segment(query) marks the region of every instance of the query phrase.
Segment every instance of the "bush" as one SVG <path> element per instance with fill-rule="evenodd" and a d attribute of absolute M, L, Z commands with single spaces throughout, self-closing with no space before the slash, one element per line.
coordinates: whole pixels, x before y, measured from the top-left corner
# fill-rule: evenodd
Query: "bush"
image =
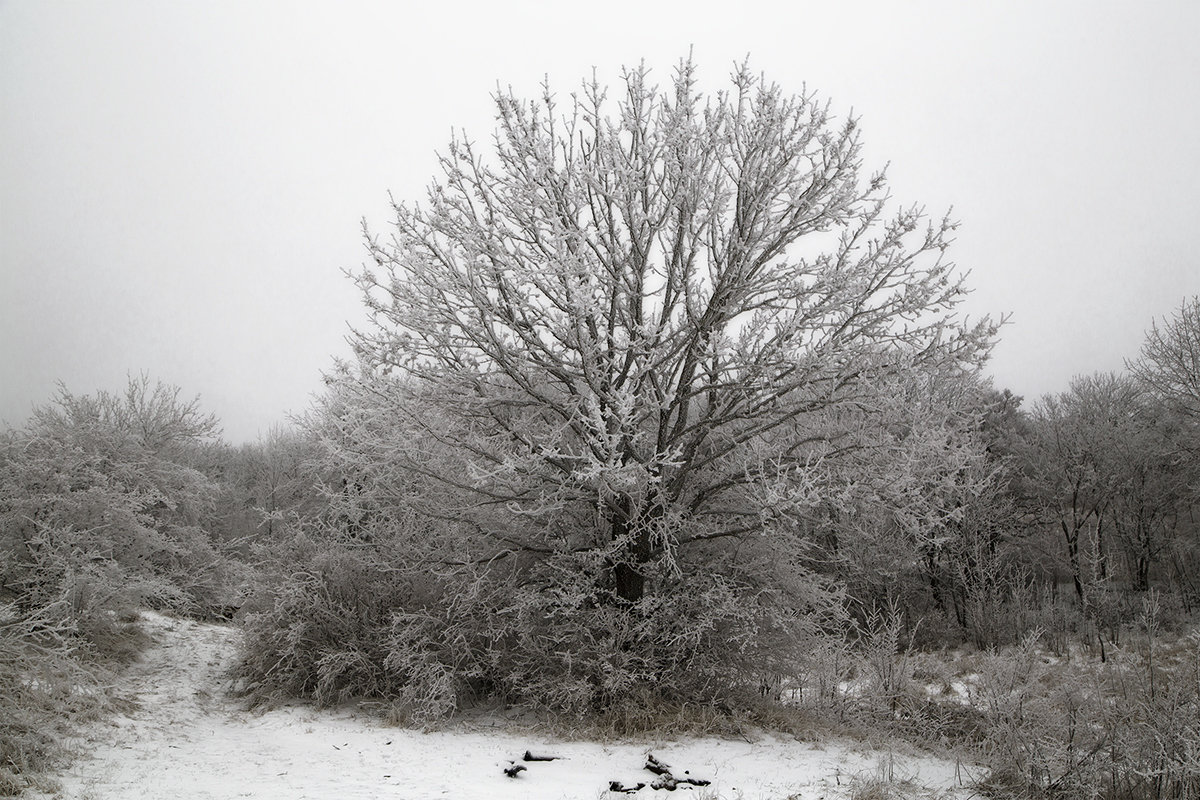
<path fill-rule="evenodd" d="M 754 589 L 727 576 L 698 574 L 686 582 L 660 586 L 629 608 L 599 598 L 584 566 L 563 566 L 552 561 L 546 567 L 555 573 L 523 586 L 499 612 L 501 630 L 491 658 L 496 679 L 506 696 L 517 702 L 579 717 L 589 714 L 627 713 L 628 704 L 713 705 L 736 708 L 759 696 L 763 685 L 778 685 L 780 676 L 792 674 L 815 635 L 776 592 Z"/>
<path fill-rule="evenodd" d="M 238 673 L 253 704 L 265 704 L 291 697 L 308 697 L 325 706 L 353 697 L 377 697 L 400 691 L 401 684 L 389 676 L 384 664 L 391 611 L 407 602 L 407 586 L 361 554 L 346 548 L 318 549 L 310 540 L 298 535 L 289 545 L 291 563 L 286 575 L 278 576 L 265 611 L 249 614 L 243 623 L 245 631 Z"/>
<path fill-rule="evenodd" d="M 1123 645 L 1109 644 L 1104 661 L 1077 648 L 1065 658 L 1044 651 L 1036 631 L 1016 646 L 965 657 L 958 668 L 968 696 L 936 704 L 927 715 L 934 719 L 939 709 L 951 710 L 971 723 L 959 740 L 972 748 L 991 771 L 981 789 L 997 798 L 1092 798 L 1110 800 L 1200 797 L 1200 678 L 1200 633 L 1171 638 L 1156 630 L 1152 595 L 1144 608 L 1140 625 L 1123 631 Z M 930 726 L 924 737 L 931 745 L 936 726 Z"/>
<path fill-rule="evenodd" d="M 114 610 L 142 601 L 183 613 L 203 615 L 228 598 L 229 586 L 241 578 L 240 570 L 216 546 L 201 524 L 216 490 L 213 481 L 187 464 L 194 449 L 214 434 L 215 420 L 199 416 L 195 402 L 179 402 L 176 390 L 141 379 L 132 380 L 125 395 L 76 396 L 62 389 L 52 403 L 36 409 L 27 427 L 0 438 L 0 570 L 0 588 L 26 610 L 38 608 L 64 592 L 85 592 L 93 605 L 110 592 Z"/>
<path fill-rule="evenodd" d="M 764 701 L 764 686 L 777 688 L 803 664 L 822 634 L 777 591 L 760 590 L 726 576 L 710 575 L 655 588 L 633 607 L 618 606 L 587 579 L 587 554 L 565 554 L 528 567 L 508 560 L 443 570 L 407 567 L 400 529 L 389 540 L 376 526 L 367 540 L 338 541 L 329 534 L 301 533 L 272 551 L 265 567 L 271 596 L 261 612 L 247 616 L 238 676 L 253 705 L 304 696 L 326 706 L 353 698 L 382 700 L 392 719 L 427 724 L 486 698 L 571 719 L 609 720 L 614 728 L 639 727 L 681 708 L 708 709 L 707 715 L 731 714 Z"/>
<path fill-rule="evenodd" d="M 59 742 L 61 735 L 74 724 L 91 719 L 113 707 L 115 702 L 106 687 L 109 669 L 101 655 L 127 658 L 146 640 L 144 636 L 105 614 L 80 614 L 66 597 L 32 612 L 23 612 L 15 603 L 0 604 L 0 795 L 14 795 L 42 781 L 37 777 L 61 762 L 65 756 Z"/>

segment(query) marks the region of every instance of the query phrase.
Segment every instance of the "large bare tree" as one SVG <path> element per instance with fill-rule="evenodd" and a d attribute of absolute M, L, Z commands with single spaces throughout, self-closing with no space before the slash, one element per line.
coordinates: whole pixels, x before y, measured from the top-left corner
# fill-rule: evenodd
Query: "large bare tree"
<path fill-rule="evenodd" d="M 969 374 L 980 364 L 996 328 L 989 319 L 968 326 L 953 313 L 966 291 L 946 253 L 954 225 L 948 218 L 929 220 L 918 207 L 889 210 L 884 174 L 863 172 L 857 120 L 837 120 L 812 94 L 789 95 L 741 65 L 724 92 L 700 94 L 693 64 L 685 60 L 664 90 L 654 86 L 645 67 L 625 71 L 614 101 L 594 78 L 563 103 L 548 89 L 530 103 L 505 92 L 495 96 L 498 125 L 491 149 L 456 136 L 423 205 L 396 204 L 391 237 L 366 232 L 371 261 L 356 277 L 372 317 L 352 338 L 360 359 L 370 371 L 403 374 L 396 413 L 407 415 L 437 447 L 412 446 L 411 467 L 454 489 L 428 501 L 428 511 L 471 521 L 502 551 L 603 553 L 601 581 L 618 604 L 641 600 L 653 574 L 678 574 L 680 553 L 696 546 L 761 538 L 794 512 L 830 499 L 831 482 L 870 451 L 904 439 L 906 422 L 897 413 L 897 391 L 917 392 L 930 377 Z"/>

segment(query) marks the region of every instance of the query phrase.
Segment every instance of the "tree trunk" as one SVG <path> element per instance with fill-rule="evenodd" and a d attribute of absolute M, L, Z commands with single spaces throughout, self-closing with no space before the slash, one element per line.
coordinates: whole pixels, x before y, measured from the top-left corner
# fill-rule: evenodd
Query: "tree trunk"
<path fill-rule="evenodd" d="M 615 584 L 616 595 L 619 601 L 624 604 L 633 604 L 640 600 L 644 595 L 645 577 L 639 569 L 628 562 L 617 562 L 613 568 L 613 576 Z"/>
<path fill-rule="evenodd" d="M 646 578 L 644 565 L 650 561 L 653 555 L 652 536 L 653 527 L 664 514 L 662 503 L 653 502 L 648 508 L 635 509 L 631 498 L 623 496 L 618 504 L 618 509 L 610 521 L 611 541 L 624 543 L 611 562 L 611 572 L 617 600 L 623 604 L 631 604 L 640 601 L 645 593 Z"/>
<path fill-rule="evenodd" d="M 1079 555 L 1079 527 L 1068 526 L 1065 520 L 1060 523 L 1061 529 L 1064 534 L 1068 552 L 1071 574 L 1078 599 L 1082 607 L 1084 600 L 1084 590 L 1082 579 Z"/>

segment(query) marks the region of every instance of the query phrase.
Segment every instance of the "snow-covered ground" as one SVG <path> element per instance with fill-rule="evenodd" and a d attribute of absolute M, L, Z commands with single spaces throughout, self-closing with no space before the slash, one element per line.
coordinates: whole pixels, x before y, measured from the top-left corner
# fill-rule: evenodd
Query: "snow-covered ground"
<path fill-rule="evenodd" d="M 396 728 L 355 710 L 326 711 L 299 704 L 263 713 L 247 712 L 237 700 L 229 697 L 223 672 L 234 652 L 237 629 L 145 613 L 142 620 L 155 643 L 124 677 L 128 693 L 139 698 L 139 710 L 89 729 L 75 747 L 82 755 L 61 778 L 63 798 L 94 800 L 237 798 L 343 800 L 356 798 L 541 800 L 691 797 L 701 800 L 835 799 L 848 796 L 853 784 L 886 773 L 951 797 L 959 793 L 955 762 L 868 752 L 844 743 L 813 744 L 768 736 L 752 742 L 711 738 L 606 742 L 553 741 L 503 727 L 427 733 Z M 643 768 L 649 753 L 672 766 L 675 776 L 711 780 L 705 788 L 683 785 L 672 795 L 649 787 L 656 776 Z M 527 769 L 510 779 L 502 771 L 527 751 L 560 757 L 557 761 L 525 763 Z M 613 780 L 628 786 L 647 785 L 635 794 L 609 793 Z"/>

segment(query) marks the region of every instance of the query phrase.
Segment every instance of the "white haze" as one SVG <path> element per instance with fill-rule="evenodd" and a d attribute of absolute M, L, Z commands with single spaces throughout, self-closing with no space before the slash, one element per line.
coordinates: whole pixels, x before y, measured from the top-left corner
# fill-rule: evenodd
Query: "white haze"
<path fill-rule="evenodd" d="M 662 3 L 550 4 L 530 1 L 486 4 L 304 3 L 12 2 L 0 4 L 0 418 L 15 426 L 62 381 L 75 392 L 117 388 L 138 370 L 179 385 L 222 418 L 231 441 L 249 440 L 304 406 L 335 357 L 349 354 L 342 336 L 364 314 L 343 270 L 361 263 L 360 219 L 386 234 L 389 196 L 418 200 L 454 127 L 486 142 L 493 126 L 489 95 L 500 83 L 532 95 L 545 75 L 564 99 L 595 66 L 606 81 L 643 57 L 661 78 L 692 47 L 705 89 L 719 87 L 733 62 L 751 54 L 752 64 L 791 91 L 809 87 L 862 119 L 868 169 L 889 163 L 893 195 L 939 216 L 950 205 L 963 224 L 951 255 L 972 274 L 969 313 L 1013 313 L 991 365 L 998 385 L 1030 397 L 1064 388 L 1072 374 L 1117 369 L 1137 352 L 1145 328 L 1200 290 L 1200 266 L 1190 240 L 1200 212 L 1200 94 L 1194 86 L 1200 71 L 1200 5 L 1193 2 L 833 3 Z"/>

